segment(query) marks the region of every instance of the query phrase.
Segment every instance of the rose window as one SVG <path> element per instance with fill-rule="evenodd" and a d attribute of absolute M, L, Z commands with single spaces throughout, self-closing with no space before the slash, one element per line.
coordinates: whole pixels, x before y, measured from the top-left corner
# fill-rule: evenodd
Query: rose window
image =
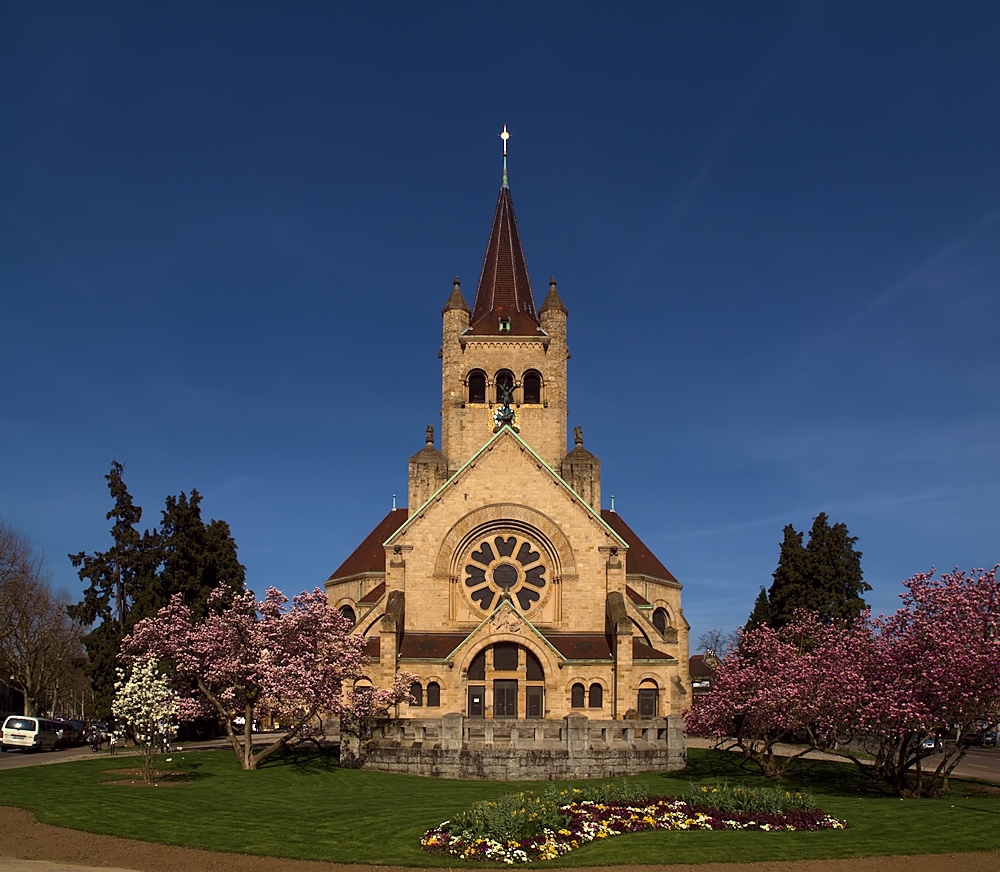
<path fill-rule="evenodd" d="M 481 541 L 477 549 L 471 553 L 464 567 L 464 583 L 469 597 L 484 611 L 489 611 L 506 599 L 516 603 L 525 612 L 541 599 L 543 591 L 547 583 L 545 566 L 539 549 L 521 535 L 497 536 Z"/>

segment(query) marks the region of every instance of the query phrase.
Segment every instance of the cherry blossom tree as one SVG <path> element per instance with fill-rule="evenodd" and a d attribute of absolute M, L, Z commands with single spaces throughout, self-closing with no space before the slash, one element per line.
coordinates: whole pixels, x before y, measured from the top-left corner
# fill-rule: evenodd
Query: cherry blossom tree
<path fill-rule="evenodd" d="M 222 599 L 233 592 L 218 590 L 211 595 L 209 612 L 201 623 L 194 623 L 190 610 L 178 595 L 154 617 L 139 622 L 121 645 L 125 659 L 151 657 L 172 662 L 178 685 L 189 690 L 179 716 L 187 721 L 213 710 L 222 720 L 233 748 L 244 769 L 253 770 L 277 750 L 304 735 L 313 720 L 324 713 L 339 716 L 345 711 L 344 684 L 351 685 L 361 674 L 365 644 L 363 635 L 350 633 L 351 623 L 328 604 L 325 593 L 320 589 L 299 594 L 290 603 L 281 592 L 271 587 L 259 603 L 249 591 L 238 595 L 224 608 Z M 265 747 L 254 751 L 252 726 L 255 719 L 266 714 L 290 725 L 287 732 Z M 241 719 L 242 732 L 234 731 L 235 720 Z"/>
<path fill-rule="evenodd" d="M 855 762 L 863 772 L 903 795 L 923 795 L 947 790 L 947 779 L 968 750 L 962 737 L 1000 719 L 1000 589 L 995 568 L 941 574 L 921 573 L 905 581 L 901 607 L 894 614 L 873 619 L 865 613 L 850 628 L 820 623 L 815 617 L 799 612 L 792 623 L 778 631 L 765 625 L 744 633 L 739 648 L 718 666 L 713 692 L 699 699 L 686 714 L 687 731 L 715 737 L 720 747 L 735 747 L 770 776 L 782 775 L 789 759 L 776 760 L 775 743 L 793 737 L 804 743 L 797 757 L 811 749 L 830 750 Z M 944 749 L 929 771 L 923 763 L 936 752 L 935 741 Z"/>
<path fill-rule="evenodd" d="M 119 668 L 112 708 L 113 714 L 122 721 L 140 752 L 142 763 L 142 777 L 147 782 L 152 781 L 152 765 L 155 755 L 168 745 L 175 733 L 174 722 L 179 710 L 179 698 L 168 675 L 160 670 L 156 661 L 151 658 L 141 658 L 133 661 L 129 669 Z"/>

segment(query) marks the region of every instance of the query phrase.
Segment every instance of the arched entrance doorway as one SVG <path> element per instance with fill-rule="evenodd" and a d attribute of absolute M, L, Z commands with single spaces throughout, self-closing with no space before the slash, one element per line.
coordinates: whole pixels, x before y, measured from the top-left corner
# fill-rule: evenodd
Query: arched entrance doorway
<path fill-rule="evenodd" d="M 490 714 L 495 718 L 543 718 L 545 712 L 544 689 L 544 670 L 538 657 L 525 647 L 511 642 L 500 642 L 483 649 L 473 659 L 468 669 L 467 716 L 471 718 L 482 718 Z"/>

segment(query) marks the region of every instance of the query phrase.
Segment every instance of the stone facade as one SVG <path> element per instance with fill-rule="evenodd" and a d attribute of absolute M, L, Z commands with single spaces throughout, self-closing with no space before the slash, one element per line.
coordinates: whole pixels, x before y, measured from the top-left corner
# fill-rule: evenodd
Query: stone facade
<path fill-rule="evenodd" d="M 574 447 L 567 452 L 567 311 L 552 280 L 542 306 L 536 313 L 507 185 L 500 194 L 474 305 L 470 311 L 457 280 L 443 309 L 441 449 L 435 448 L 433 428 L 428 427 L 424 447 L 409 459 L 409 508 L 392 510 L 326 583 L 330 603 L 352 618 L 368 640 L 369 665 L 364 681 L 387 686 L 397 669 L 416 674 L 416 704 L 404 705 L 389 735 L 370 746 L 367 766 L 460 777 L 528 777 L 602 775 L 680 767 L 685 756 L 679 713 L 691 701 L 687 627 L 681 607 L 681 585 L 617 513 L 601 508 L 600 460 L 584 448 L 581 428 L 574 430 Z"/>

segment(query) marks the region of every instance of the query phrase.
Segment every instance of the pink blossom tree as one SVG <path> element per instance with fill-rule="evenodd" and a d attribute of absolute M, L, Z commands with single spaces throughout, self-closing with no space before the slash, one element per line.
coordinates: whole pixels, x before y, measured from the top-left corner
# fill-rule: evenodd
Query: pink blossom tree
<path fill-rule="evenodd" d="M 718 666 L 713 692 L 697 700 L 685 717 L 688 732 L 716 737 L 719 746 L 737 749 L 769 776 L 782 776 L 791 758 L 776 759 L 775 744 L 792 736 L 804 743 L 796 756 L 815 749 L 832 751 L 853 761 L 866 773 L 901 794 L 920 795 L 946 790 L 948 778 L 968 750 L 963 734 L 1000 719 L 1000 587 L 994 570 L 953 571 L 935 578 L 933 572 L 920 574 L 904 582 L 903 604 L 895 614 L 872 619 L 865 614 L 850 629 L 822 623 L 803 613 L 779 632 L 764 625 L 744 634 L 737 650 Z M 943 751 L 928 774 L 923 762 L 936 753 L 934 746 L 924 747 L 927 739 L 942 739 Z"/>
<path fill-rule="evenodd" d="M 362 634 L 350 633 L 350 622 L 329 605 L 322 589 L 300 594 L 291 601 L 272 587 L 258 603 L 250 591 L 239 594 L 227 608 L 222 606 L 221 591 L 211 594 L 209 615 L 197 624 L 178 595 L 154 617 L 140 621 L 122 643 L 122 655 L 126 662 L 151 657 L 172 663 L 177 683 L 189 692 L 178 716 L 188 721 L 210 710 L 220 715 L 233 748 L 244 769 L 253 770 L 281 747 L 302 737 L 319 715 L 342 716 L 347 710 L 343 688 L 361 675 L 365 644 Z M 290 725 L 286 733 L 268 745 L 254 752 L 252 728 L 255 718 L 268 715 Z M 232 725 L 241 718 L 242 730 L 238 734 Z"/>
<path fill-rule="evenodd" d="M 852 695 L 847 688 L 856 687 L 860 679 L 860 662 L 850 654 L 865 643 L 865 633 L 856 629 L 843 629 L 819 622 L 814 616 L 799 612 L 795 620 L 778 631 L 765 624 L 742 635 L 739 645 L 718 665 L 712 692 L 698 698 L 684 716 L 687 732 L 714 737 L 719 748 L 738 751 L 769 777 L 782 777 L 791 761 L 811 750 L 831 748 L 850 725 Z M 777 746 L 794 736 L 805 743 L 792 755 L 775 753 Z"/>
<path fill-rule="evenodd" d="M 860 745 L 874 755 L 873 774 L 900 794 L 917 795 L 945 791 L 949 777 L 969 749 L 964 737 L 1000 720 L 1000 587 L 996 566 L 990 570 L 955 571 L 935 577 L 933 572 L 919 574 L 905 581 L 901 609 L 872 623 L 873 643 L 868 660 L 863 704 L 855 725 Z M 936 748 L 923 746 L 927 739 L 935 740 L 942 753 L 936 757 Z M 929 770 L 924 764 L 929 757 L 935 763 Z"/>

